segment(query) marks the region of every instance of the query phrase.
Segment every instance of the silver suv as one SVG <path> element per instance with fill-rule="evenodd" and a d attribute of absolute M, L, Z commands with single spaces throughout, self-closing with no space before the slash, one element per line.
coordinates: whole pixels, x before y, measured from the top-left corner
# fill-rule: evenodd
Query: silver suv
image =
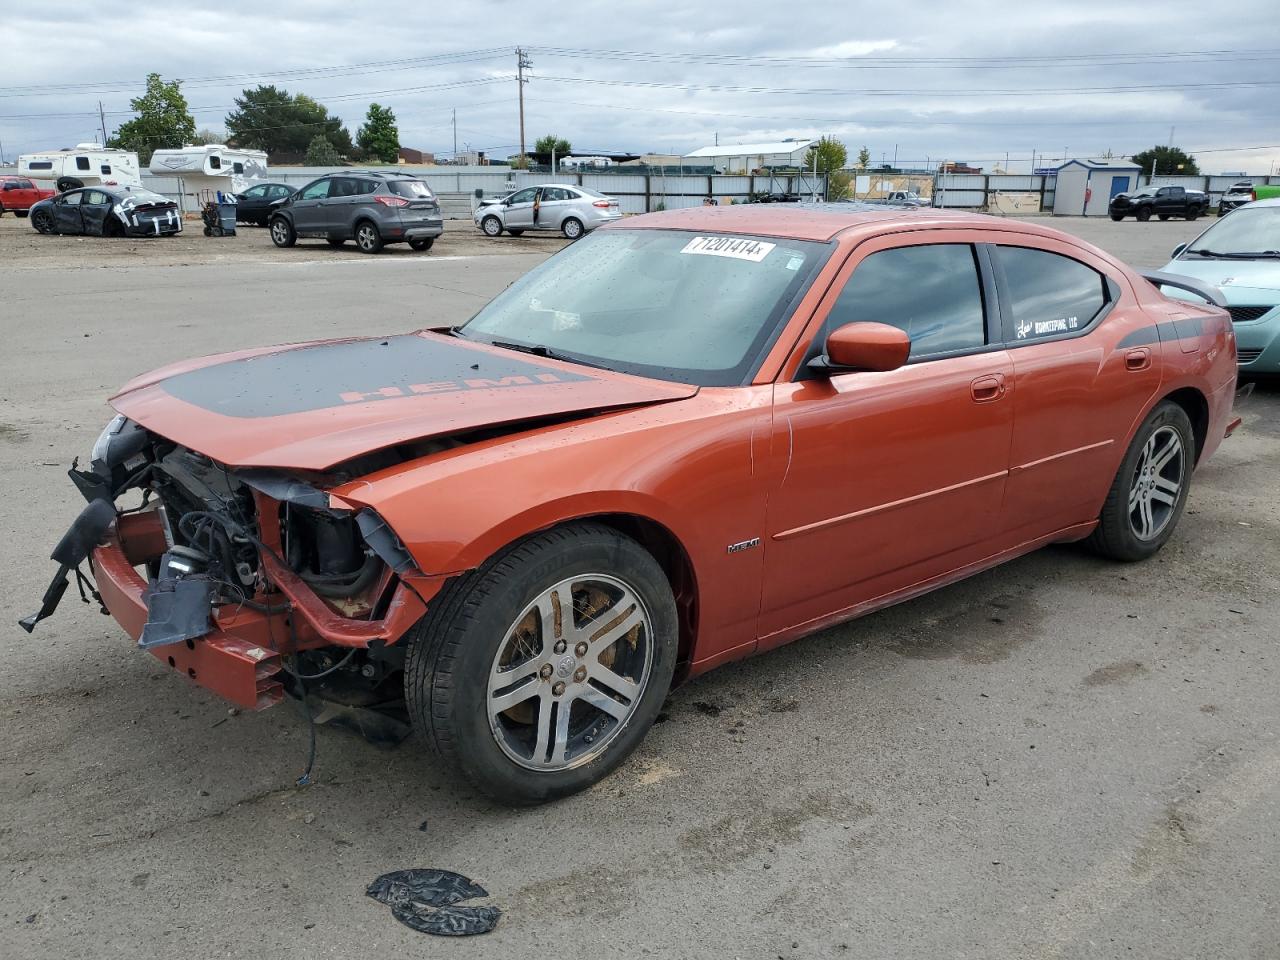
<path fill-rule="evenodd" d="M 426 182 L 409 174 L 393 172 L 344 171 L 322 177 L 306 185 L 271 213 L 269 224 L 272 239 L 277 247 L 292 247 L 298 238 L 323 238 L 336 248 L 352 238 L 362 253 L 377 253 L 387 243 L 407 242 L 415 250 L 428 251 L 444 228 L 439 204 Z"/>
<path fill-rule="evenodd" d="M 499 237 L 505 230 L 514 237 L 531 230 L 559 231 L 570 241 L 606 223 L 622 218 L 618 200 L 577 185 L 544 184 L 524 188 L 505 197 L 482 201 L 473 213 L 473 221 L 488 237 Z"/>

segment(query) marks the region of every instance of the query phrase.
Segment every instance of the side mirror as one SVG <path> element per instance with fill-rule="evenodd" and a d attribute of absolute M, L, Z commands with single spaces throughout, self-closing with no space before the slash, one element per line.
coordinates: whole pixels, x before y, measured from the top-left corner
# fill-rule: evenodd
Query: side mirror
<path fill-rule="evenodd" d="M 1183 243 L 1176 246 L 1171 253 L 1171 259 L 1175 259 L 1183 252 L 1187 249 L 1188 245 L 1187 243 Z"/>
<path fill-rule="evenodd" d="M 857 370 L 882 372 L 897 369 L 906 363 L 910 353 L 910 338 L 905 331 L 891 325 L 871 322 L 858 322 L 844 325 L 831 332 L 826 339 L 825 356 L 810 364 L 831 373 Z"/>

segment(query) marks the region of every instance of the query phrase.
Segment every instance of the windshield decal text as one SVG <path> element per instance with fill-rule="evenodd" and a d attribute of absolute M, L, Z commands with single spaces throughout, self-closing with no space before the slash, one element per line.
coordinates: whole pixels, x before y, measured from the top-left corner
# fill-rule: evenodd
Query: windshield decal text
<path fill-rule="evenodd" d="M 747 239 L 730 237 L 708 237 L 700 236 L 692 239 L 681 250 L 681 254 L 709 255 L 756 262 L 760 262 L 775 248 L 776 244 Z"/>

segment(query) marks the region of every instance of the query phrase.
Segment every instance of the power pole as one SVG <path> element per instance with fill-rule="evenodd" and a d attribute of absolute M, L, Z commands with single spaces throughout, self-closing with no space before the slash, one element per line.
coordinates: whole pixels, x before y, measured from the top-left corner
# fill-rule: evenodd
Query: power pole
<path fill-rule="evenodd" d="M 107 142 L 107 136 L 105 126 L 105 117 L 102 103 L 100 100 L 98 104 L 99 108 L 100 120 L 102 135 L 102 143 L 104 147 Z"/>
<path fill-rule="evenodd" d="M 532 66 L 530 62 L 522 48 L 517 48 L 516 52 L 517 58 L 519 102 L 519 134 L 520 152 L 519 157 L 523 168 L 525 164 L 525 129 L 524 106 L 524 85 L 529 81 L 525 78 L 524 71 Z"/>
<path fill-rule="evenodd" d="M 453 158 L 456 163 L 457 157 L 457 138 L 456 115 L 456 108 L 453 108 L 452 113 L 453 141 Z"/>

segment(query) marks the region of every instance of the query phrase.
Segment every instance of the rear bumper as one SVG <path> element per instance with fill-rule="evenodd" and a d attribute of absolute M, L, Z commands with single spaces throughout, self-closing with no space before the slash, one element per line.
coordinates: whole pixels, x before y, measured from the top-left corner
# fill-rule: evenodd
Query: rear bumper
<path fill-rule="evenodd" d="M 402 235 L 407 239 L 434 238 L 442 235 L 444 229 L 442 220 L 405 225 Z"/>
<path fill-rule="evenodd" d="M 273 705 L 283 698 L 281 655 L 324 646 L 365 647 L 376 641 L 394 643 L 426 612 L 426 602 L 438 591 L 444 580 L 423 577 L 399 586 L 382 620 L 354 620 L 336 613 L 291 572 L 264 555 L 262 560 L 279 592 L 269 596 L 272 606 L 290 606 L 290 611 L 271 614 L 231 604 L 213 608 L 210 632 L 199 638 L 151 648 L 148 653 L 197 684 L 243 708 L 256 711 Z M 136 642 L 148 618 L 146 599 L 147 582 L 134 567 L 156 558 L 166 549 L 158 516 L 153 511 L 119 516 L 104 544 L 94 549 L 90 561 L 98 591 L 107 610 Z"/>

